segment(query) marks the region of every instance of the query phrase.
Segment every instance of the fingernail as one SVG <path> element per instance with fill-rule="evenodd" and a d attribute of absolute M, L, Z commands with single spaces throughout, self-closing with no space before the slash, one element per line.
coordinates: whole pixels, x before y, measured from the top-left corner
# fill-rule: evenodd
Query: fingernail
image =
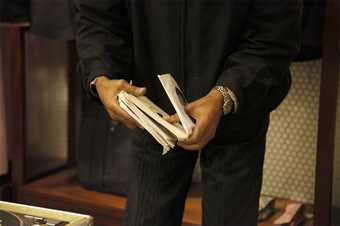
<path fill-rule="evenodd" d="M 143 93 L 147 90 L 146 89 L 144 86 L 143 88 L 139 88 L 139 92 L 142 93 Z"/>

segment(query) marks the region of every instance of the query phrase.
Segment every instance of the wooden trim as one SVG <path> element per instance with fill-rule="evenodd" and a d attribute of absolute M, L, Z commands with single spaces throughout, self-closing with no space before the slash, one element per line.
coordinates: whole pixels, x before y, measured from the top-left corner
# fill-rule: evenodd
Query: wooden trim
<path fill-rule="evenodd" d="M 16 200 L 18 188 L 24 184 L 24 150 L 25 144 L 24 127 L 25 123 L 24 114 L 25 109 L 23 99 L 24 101 L 24 65 L 23 61 L 24 57 L 24 50 L 22 29 L 14 27 L 0 27 L 3 36 L 3 40 L 1 48 L 3 52 L 3 62 L 6 98 L 6 110 L 8 121 L 8 148 L 12 157 L 11 160 L 11 167 L 13 190 L 13 199 Z"/>
<path fill-rule="evenodd" d="M 76 171 L 73 169 L 68 169 L 33 182 L 22 187 L 21 190 L 19 199 L 22 203 L 63 210 L 81 213 L 90 215 L 94 217 L 96 225 L 115 226 L 122 225 L 121 223 L 123 219 L 125 209 L 126 201 L 125 197 L 87 190 L 79 185 L 76 180 Z M 201 225 L 201 198 L 198 189 L 193 189 L 189 194 L 186 206 L 186 210 L 184 213 L 183 226 L 196 226 Z"/>
<path fill-rule="evenodd" d="M 2 47 L 0 44 L 0 199 L 1 197 L 1 185 L 3 184 L 2 179 L 4 176 L 2 175 L 7 175 L 8 171 L 8 160 L 7 135 L 7 128 L 5 100 L 5 92 L 4 88 L 5 86 L 3 76 L 4 72 L 2 66 Z M 0 43 L 4 41 L 2 41 L 1 31 L 0 32 Z"/>
<path fill-rule="evenodd" d="M 314 210 L 315 220 L 315 226 L 330 226 L 331 222 L 332 180 L 335 131 L 337 103 L 339 75 L 339 66 L 338 51 L 339 47 L 338 22 L 338 4 L 336 0 L 328 0 L 327 3 L 325 23 L 323 52 L 322 69 L 321 79 L 320 96 L 318 131 L 317 152 L 316 177 L 315 188 L 315 206 Z"/>
<path fill-rule="evenodd" d="M 7 28 L 15 28 L 19 29 L 21 28 L 28 27 L 30 26 L 30 22 L 17 22 L 13 23 L 7 22 L 1 22 L 0 25 L 0 27 Z"/>
<path fill-rule="evenodd" d="M 67 169 L 58 173 L 30 183 L 21 188 L 20 201 L 26 204 L 36 205 L 44 207 L 81 213 L 90 215 L 94 217 L 95 225 L 100 226 L 121 226 L 125 210 L 126 198 L 124 197 L 111 194 L 107 194 L 99 192 L 91 191 L 80 186 L 76 181 L 76 169 Z M 193 184 L 188 194 L 183 215 L 183 226 L 200 226 L 202 223 L 201 192 L 198 184 Z M 274 216 L 267 220 L 258 224 L 258 226 L 274 226 L 274 220 L 283 213 L 283 210 L 291 201 L 284 199 L 277 199 L 275 206 L 276 208 L 281 209 Z M 307 220 L 304 226 L 312 226 L 313 224 L 312 220 Z M 314 207 L 310 205 L 305 205 L 308 211 Z"/>

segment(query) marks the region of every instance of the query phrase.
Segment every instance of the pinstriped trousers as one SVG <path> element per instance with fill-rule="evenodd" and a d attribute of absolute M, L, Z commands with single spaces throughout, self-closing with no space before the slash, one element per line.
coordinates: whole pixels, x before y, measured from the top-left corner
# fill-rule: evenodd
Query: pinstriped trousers
<path fill-rule="evenodd" d="M 257 118 L 256 125 L 251 127 L 245 127 L 249 120 L 245 119 L 234 120 L 220 123 L 216 136 L 201 152 L 200 162 L 202 173 L 202 204 L 203 212 L 202 221 L 204 226 L 257 226 L 258 201 L 261 187 L 266 134 L 269 122 L 269 115 Z M 190 185 L 194 167 L 198 156 L 198 152 L 184 151 L 178 147 L 162 157 L 162 147 L 155 142 L 152 137 L 148 135 L 143 131 L 137 131 L 134 136 L 134 145 L 140 147 L 138 152 L 134 154 L 134 164 L 132 172 L 124 223 L 125 226 L 181 226 L 182 219 L 186 196 Z M 233 134 L 228 135 L 228 131 Z"/>

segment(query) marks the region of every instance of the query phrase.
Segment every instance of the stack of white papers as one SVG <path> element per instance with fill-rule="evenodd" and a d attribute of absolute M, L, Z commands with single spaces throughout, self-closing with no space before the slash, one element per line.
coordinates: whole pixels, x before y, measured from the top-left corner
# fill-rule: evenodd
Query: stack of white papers
<path fill-rule="evenodd" d="M 175 147 L 177 141 L 182 141 L 186 139 L 190 136 L 195 125 L 185 110 L 185 99 L 181 90 L 176 82 L 170 74 L 158 75 L 158 77 L 180 120 L 180 123 L 174 124 L 168 122 L 163 118 L 169 115 L 145 96 L 136 97 L 122 90 L 118 95 L 119 105 L 133 118 L 140 124 L 155 138 L 157 142 L 163 146 L 163 154 L 166 154 L 170 150 Z"/>

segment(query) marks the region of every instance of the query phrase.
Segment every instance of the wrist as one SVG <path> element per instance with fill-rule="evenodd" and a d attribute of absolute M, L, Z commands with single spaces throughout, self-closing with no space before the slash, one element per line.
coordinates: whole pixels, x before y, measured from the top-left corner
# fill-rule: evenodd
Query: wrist
<path fill-rule="evenodd" d="M 102 86 L 100 85 L 106 84 L 104 83 L 110 80 L 106 75 L 101 75 L 97 77 L 96 77 L 94 81 L 95 81 L 94 84 L 95 87 Z"/>
<path fill-rule="evenodd" d="M 222 109 L 224 101 L 224 97 L 223 96 L 218 90 L 214 89 L 213 89 L 209 92 L 208 96 L 211 98 L 213 98 L 213 99 L 220 109 Z"/>
<path fill-rule="evenodd" d="M 222 104 L 221 109 L 223 113 L 223 115 L 226 115 L 232 112 L 234 106 L 234 102 L 229 93 L 229 89 L 225 87 L 221 86 L 217 86 L 213 88 L 213 90 L 219 93 L 222 98 Z"/>
<path fill-rule="evenodd" d="M 91 81 L 89 86 L 90 88 L 90 93 L 93 97 L 98 98 L 98 86 L 99 88 L 100 84 L 104 82 L 104 80 L 110 80 L 104 75 L 100 75 L 98 76 Z"/>

